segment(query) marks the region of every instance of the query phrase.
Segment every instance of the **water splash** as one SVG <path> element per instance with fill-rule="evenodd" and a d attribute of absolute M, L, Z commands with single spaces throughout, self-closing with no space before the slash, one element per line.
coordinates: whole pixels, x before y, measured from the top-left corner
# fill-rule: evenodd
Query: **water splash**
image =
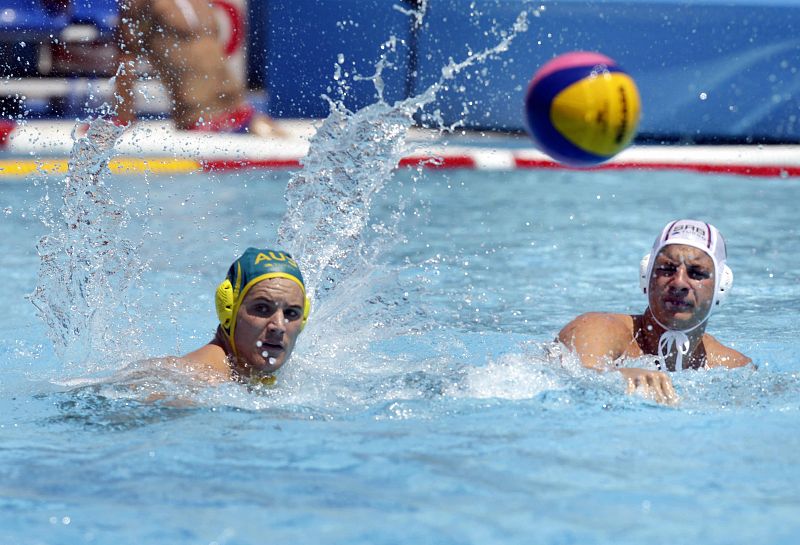
<path fill-rule="evenodd" d="M 373 76 L 360 79 L 373 81 L 378 98 L 377 102 L 356 112 L 349 111 L 341 101 L 328 98 L 330 113 L 311 140 L 309 153 L 302 161 L 302 170 L 292 176 L 286 192 L 287 210 L 278 232 L 278 244 L 287 248 L 302 261 L 310 295 L 321 301 L 331 289 L 363 267 L 370 253 L 362 241 L 374 197 L 392 177 L 402 157 L 414 151 L 407 141 L 408 130 L 414 122 L 413 115 L 435 101 L 441 88 L 466 68 L 481 63 L 507 50 L 516 36 L 527 29 L 527 12 L 522 10 L 510 31 L 502 32 L 500 42 L 493 47 L 472 54 L 460 62 L 451 60 L 442 70 L 439 80 L 417 95 L 390 105 L 384 101 L 382 71 L 393 64 L 388 58 L 396 52 L 397 40 L 391 39 L 382 45 L 383 52 Z M 385 240 L 392 239 L 390 231 Z"/>
<path fill-rule="evenodd" d="M 113 200 L 103 180 L 108 170 L 107 165 L 115 144 L 123 129 L 101 119 L 90 122 L 86 135 L 75 140 L 69 162 L 69 173 L 63 181 L 62 205 L 54 211 L 47 194 L 43 207 L 42 221 L 51 232 L 41 238 L 37 246 L 40 262 L 37 286 L 29 298 L 48 327 L 48 333 L 58 357 L 67 366 L 83 366 L 91 358 L 95 363 L 113 355 L 117 361 L 121 350 L 133 351 L 139 344 L 138 336 L 126 335 L 119 326 L 132 322 L 129 314 L 131 290 L 143 270 L 135 244 L 120 236 L 130 219 L 127 209 Z"/>
<path fill-rule="evenodd" d="M 417 3 L 418 8 L 414 9 L 404 8 L 403 6 L 395 4 L 391 7 L 397 11 L 412 18 L 414 27 L 417 28 L 421 27 L 424 20 L 425 13 L 427 12 L 428 0 L 419 0 Z"/>
<path fill-rule="evenodd" d="M 391 179 L 401 158 L 415 148 L 406 139 L 416 113 L 435 101 L 439 90 L 466 68 L 505 51 L 515 36 L 526 28 L 524 11 L 514 26 L 495 47 L 471 55 L 459 63 L 452 61 L 436 83 L 419 95 L 388 105 L 383 96 L 383 71 L 392 68 L 399 41 L 388 39 L 372 76 L 360 79 L 372 81 L 379 101 L 357 112 L 349 111 L 340 100 L 329 100 L 330 112 L 313 138 L 301 171 L 293 175 L 286 191 L 287 211 L 278 232 L 278 243 L 300 259 L 317 316 L 359 304 L 359 298 L 375 299 L 392 297 L 376 277 L 382 275 L 375 258 L 383 249 L 383 244 L 398 239 L 393 225 L 368 226 L 374 198 Z M 52 233 L 38 244 L 42 261 L 39 285 L 32 298 L 48 325 L 59 356 L 78 363 L 98 351 L 120 361 L 120 347 L 112 341 L 120 336 L 116 328 L 108 327 L 110 311 L 125 307 L 126 296 L 141 270 L 134 245 L 117 235 L 128 219 L 124 210 L 113 203 L 102 181 L 105 165 L 120 130 L 105 124 L 93 124 L 86 139 L 79 140 L 73 153 L 63 206 L 50 225 Z M 338 339 L 333 319 L 316 322 L 326 324 L 324 337 L 313 337 L 319 345 L 305 358 L 298 354 L 282 377 L 282 384 L 267 401 L 306 403 L 326 399 L 324 403 L 349 407 L 356 403 L 373 403 L 371 394 L 352 382 L 353 373 L 362 373 L 377 360 L 367 343 L 376 337 L 366 334 L 358 344 L 353 343 L 353 330 L 348 330 Z M 396 360 L 388 359 L 378 367 L 377 385 L 388 381 L 392 392 L 398 370 Z M 368 362 L 342 374 L 342 355 L 347 362 Z M 317 307 L 336 288 L 336 305 Z M 355 320 L 372 330 L 373 319 Z"/>

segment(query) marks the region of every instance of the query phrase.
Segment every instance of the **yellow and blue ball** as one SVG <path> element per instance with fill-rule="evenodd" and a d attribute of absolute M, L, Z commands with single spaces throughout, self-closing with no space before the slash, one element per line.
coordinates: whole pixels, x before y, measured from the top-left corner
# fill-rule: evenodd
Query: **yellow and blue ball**
<path fill-rule="evenodd" d="M 573 52 L 558 56 L 541 67 L 530 82 L 525 99 L 525 108 L 528 132 L 539 149 L 560 163 L 576 167 L 594 166 L 611 158 L 627 146 L 636 134 L 640 115 L 640 97 L 634 80 L 609 57 L 595 52 Z"/>

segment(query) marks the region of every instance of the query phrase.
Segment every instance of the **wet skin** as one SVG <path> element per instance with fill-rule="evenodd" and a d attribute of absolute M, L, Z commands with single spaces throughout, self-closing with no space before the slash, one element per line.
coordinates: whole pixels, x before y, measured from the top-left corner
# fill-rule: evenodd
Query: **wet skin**
<path fill-rule="evenodd" d="M 254 371 L 261 373 L 269 373 L 278 369 L 287 361 L 293 350 L 302 325 L 304 295 L 300 287 L 294 282 L 285 278 L 271 278 L 262 281 L 253 286 L 246 295 L 237 314 L 234 338 L 238 358 L 234 365 L 237 373 L 247 377 Z"/>
<path fill-rule="evenodd" d="M 664 325 L 672 329 L 687 330 L 697 326 L 708 316 L 713 300 L 715 283 L 713 259 L 700 249 L 680 244 L 672 244 L 664 247 L 656 257 L 649 286 L 649 296 L 650 308 L 655 318 Z"/>

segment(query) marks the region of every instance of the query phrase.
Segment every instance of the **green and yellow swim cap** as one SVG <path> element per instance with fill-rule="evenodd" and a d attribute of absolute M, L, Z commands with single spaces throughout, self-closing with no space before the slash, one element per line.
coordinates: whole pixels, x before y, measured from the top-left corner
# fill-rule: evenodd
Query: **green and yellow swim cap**
<path fill-rule="evenodd" d="M 310 310 L 310 302 L 306 294 L 305 286 L 301 271 L 297 263 L 290 254 L 280 250 L 260 249 L 250 247 L 230 267 L 225 280 L 217 287 L 215 298 L 216 311 L 223 331 L 228 335 L 233 350 L 236 356 L 236 350 L 233 338 L 237 313 L 244 298 L 251 287 L 260 281 L 271 278 L 286 278 L 296 283 L 301 288 L 304 298 L 304 307 L 301 327 L 305 326 Z"/>

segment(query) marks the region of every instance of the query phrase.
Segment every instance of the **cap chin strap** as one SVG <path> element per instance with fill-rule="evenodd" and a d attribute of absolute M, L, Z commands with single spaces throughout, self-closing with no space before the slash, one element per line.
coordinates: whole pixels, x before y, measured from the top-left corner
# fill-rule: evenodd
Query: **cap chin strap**
<path fill-rule="evenodd" d="M 684 369 L 683 362 L 683 356 L 689 353 L 690 345 L 690 341 L 687 333 L 699 327 L 707 321 L 711 312 L 698 324 L 686 330 L 677 330 L 669 328 L 659 321 L 651 309 L 651 315 L 655 322 L 665 330 L 659 338 L 658 351 L 658 356 L 659 364 L 663 370 L 667 370 L 666 358 L 674 349 L 677 356 L 675 366 L 676 371 Z"/>
<path fill-rule="evenodd" d="M 666 358 L 672 350 L 677 349 L 677 357 L 675 365 L 675 370 L 683 370 L 683 356 L 689 352 L 690 345 L 690 341 L 687 335 L 683 331 L 675 330 L 666 330 L 661 336 L 659 340 L 658 351 L 659 362 L 663 369 L 667 369 L 666 362 Z"/>

